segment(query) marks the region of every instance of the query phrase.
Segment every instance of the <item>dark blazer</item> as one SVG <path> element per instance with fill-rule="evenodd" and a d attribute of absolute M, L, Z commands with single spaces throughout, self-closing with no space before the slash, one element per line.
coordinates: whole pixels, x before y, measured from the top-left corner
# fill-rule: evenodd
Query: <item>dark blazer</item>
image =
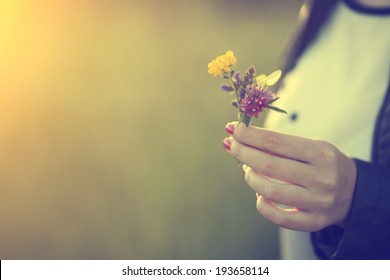
<path fill-rule="evenodd" d="M 311 233 L 312 244 L 318 257 L 322 259 L 390 259 L 390 85 L 389 85 L 381 108 L 378 114 L 373 138 L 372 157 L 370 162 L 365 162 L 355 158 L 357 173 L 357 180 L 352 204 L 345 228 L 330 226 L 319 231 Z M 314 41 L 322 26 L 327 21 L 338 0 L 313 0 L 305 4 L 309 14 L 301 23 L 301 27 L 296 37 L 296 41 L 290 51 L 284 68 L 286 73 L 294 68 L 296 63 L 309 45 Z M 380 16 L 390 16 L 390 9 L 371 9 L 360 6 L 351 0 L 343 0 L 347 5 L 362 12 L 374 14 Z M 387 63 L 390 68 L 390 61 L 383 61 Z M 345 81 L 349 83 L 354 81 Z"/>

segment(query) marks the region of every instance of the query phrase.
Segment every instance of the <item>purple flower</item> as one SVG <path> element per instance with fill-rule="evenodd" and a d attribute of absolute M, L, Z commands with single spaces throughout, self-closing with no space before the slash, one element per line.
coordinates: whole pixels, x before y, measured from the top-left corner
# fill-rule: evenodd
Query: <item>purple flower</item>
<path fill-rule="evenodd" d="M 246 87 L 246 92 L 249 97 L 256 98 L 260 98 L 258 97 L 264 98 L 268 101 L 275 99 L 276 95 L 270 90 L 266 88 L 260 87 L 257 85 L 253 85 L 253 84 Z"/>
<path fill-rule="evenodd" d="M 239 94 L 240 100 L 244 98 L 245 98 L 246 93 L 245 89 L 241 88 L 239 91 Z"/>
<path fill-rule="evenodd" d="M 237 87 L 241 86 L 242 82 L 242 80 L 240 76 L 240 74 L 238 71 L 235 75 L 236 87 L 239 88 Z"/>
<path fill-rule="evenodd" d="M 257 97 L 247 96 L 247 97 L 241 100 L 242 101 L 242 105 L 241 110 L 246 113 L 246 115 L 250 117 L 252 116 L 256 118 L 256 120 L 259 116 L 259 113 L 262 112 L 262 108 L 267 108 L 267 102 L 268 100 L 264 97 Z"/>
<path fill-rule="evenodd" d="M 233 87 L 231 86 L 225 85 L 225 84 L 221 86 L 221 91 L 227 92 L 231 92 L 234 91 Z"/>
<path fill-rule="evenodd" d="M 256 67 L 252 66 L 248 69 L 248 75 L 251 77 L 253 77 L 255 72 L 255 68 Z"/>

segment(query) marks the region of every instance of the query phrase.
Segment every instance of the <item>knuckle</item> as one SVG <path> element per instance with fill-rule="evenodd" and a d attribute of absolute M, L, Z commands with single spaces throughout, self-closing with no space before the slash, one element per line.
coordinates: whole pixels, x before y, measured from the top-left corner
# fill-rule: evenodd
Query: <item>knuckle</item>
<path fill-rule="evenodd" d="M 239 141 L 241 141 L 247 137 L 248 128 L 244 125 L 240 124 L 241 125 L 236 126 L 234 133 L 234 138 L 235 138 Z"/>
<path fill-rule="evenodd" d="M 329 175 L 328 177 L 327 175 L 327 180 L 325 180 L 324 185 L 327 189 L 333 191 L 331 192 L 335 191 L 337 184 L 338 186 L 338 181 L 336 177 L 331 175 Z"/>
<path fill-rule="evenodd" d="M 320 150 L 322 150 L 327 149 L 330 144 L 326 141 L 321 139 L 315 139 L 317 146 Z"/>
<path fill-rule="evenodd" d="M 267 184 L 264 184 L 263 187 L 263 196 L 272 201 L 279 201 L 281 196 L 281 190 L 278 188 L 271 186 Z"/>
<path fill-rule="evenodd" d="M 333 192 L 335 189 L 337 184 L 337 180 L 336 177 L 330 174 L 324 174 L 318 179 L 318 183 L 321 188 L 329 192 Z"/>
<path fill-rule="evenodd" d="M 278 134 L 271 132 L 267 132 L 264 137 L 264 143 L 263 143 L 265 151 L 266 150 L 273 150 L 279 148 L 282 144 L 284 140 L 282 139 L 284 139 L 283 135 Z"/>
<path fill-rule="evenodd" d="M 289 219 L 288 215 L 286 215 L 283 213 L 279 214 L 281 215 L 276 215 L 273 220 L 274 223 L 278 226 L 285 228 L 292 228 L 293 226 L 290 219 Z"/>
<path fill-rule="evenodd" d="M 258 212 L 267 219 L 278 226 L 282 227 L 289 228 L 292 226 L 291 221 L 286 213 L 278 211 L 274 212 L 265 211 L 262 206 L 262 203 L 257 203 L 256 207 Z M 268 202 L 271 203 L 273 202 Z"/>
<path fill-rule="evenodd" d="M 304 202 L 299 194 L 293 193 L 289 195 L 287 199 L 286 197 L 286 204 L 293 207 L 302 205 Z M 288 202 L 287 200 L 288 198 Z"/>
<path fill-rule="evenodd" d="M 248 185 L 254 190 L 259 193 L 266 198 L 270 200 L 277 200 L 278 198 L 278 192 L 276 188 L 272 188 L 269 183 L 265 180 L 259 180 L 259 175 L 255 174 L 253 170 L 250 171 L 245 173 L 245 180 Z"/>
<path fill-rule="evenodd" d="M 328 193 L 329 193 L 333 192 L 338 184 L 338 175 L 337 171 L 333 170 L 333 168 L 323 168 L 315 174 L 312 178 L 313 186 L 315 186 L 320 189 L 324 190 Z"/>
<path fill-rule="evenodd" d="M 241 145 L 236 145 L 238 144 L 234 141 L 233 141 L 230 148 L 230 152 L 232 153 L 234 157 L 239 158 L 242 156 L 242 149 Z"/>
<path fill-rule="evenodd" d="M 260 167 L 260 171 L 264 174 L 267 175 L 271 175 L 275 174 L 276 171 L 278 167 L 277 168 L 277 164 L 275 160 L 271 158 L 269 158 L 264 160 Z"/>
<path fill-rule="evenodd" d="M 322 209 L 328 209 L 332 208 L 335 204 L 335 198 L 336 197 L 328 195 L 330 196 L 322 196 L 321 201 L 320 201 L 316 204 Z"/>
<path fill-rule="evenodd" d="M 330 164 L 336 161 L 338 154 L 338 150 L 331 144 L 325 141 L 321 140 L 316 140 L 319 142 L 317 142 L 319 147 L 318 151 L 319 151 L 317 155 L 318 159 L 319 160 L 324 163 Z"/>

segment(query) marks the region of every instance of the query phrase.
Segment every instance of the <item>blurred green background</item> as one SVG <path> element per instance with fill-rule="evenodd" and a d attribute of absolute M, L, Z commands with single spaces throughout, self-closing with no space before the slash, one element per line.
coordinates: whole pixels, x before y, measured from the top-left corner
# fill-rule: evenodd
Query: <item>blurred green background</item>
<path fill-rule="evenodd" d="M 222 141 L 226 134 L 223 126 L 237 116 L 230 104 L 231 98 L 219 92 L 220 79 L 207 75 L 207 62 L 231 48 L 238 58 L 238 69 L 246 70 L 250 65 L 256 65 L 258 72 L 268 73 L 280 67 L 279 58 L 285 48 L 287 35 L 291 32 L 301 1 L 220 0 L 216 1 L 118 0 L 44 1 L 0 0 L 0 259 L 278 259 L 277 228 L 260 216 L 255 209 L 255 195 L 244 182 L 240 166 L 223 150 Z"/>

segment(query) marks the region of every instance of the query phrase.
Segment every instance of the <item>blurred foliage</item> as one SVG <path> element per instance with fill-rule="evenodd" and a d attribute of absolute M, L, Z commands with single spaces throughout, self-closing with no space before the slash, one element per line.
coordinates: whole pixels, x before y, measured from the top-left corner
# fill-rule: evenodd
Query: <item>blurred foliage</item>
<path fill-rule="evenodd" d="M 236 52 L 241 70 L 254 64 L 259 72 L 269 73 L 279 67 L 278 60 L 285 46 L 285 39 L 295 21 L 300 1 L 173 1 L 136 1 L 114 0 L 96 1 L 2 0 L 0 6 L 0 259 L 278 259 L 277 228 L 256 213 L 254 194 L 245 183 L 238 163 L 227 155 L 222 146 L 222 140 L 225 136 L 224 125 L 235 118 L 235 109 L 230 106 L 230 97 L 219 92 L 219 83 L 207 74 L 207 63 L 214 57 L 230 48 Z"/>

